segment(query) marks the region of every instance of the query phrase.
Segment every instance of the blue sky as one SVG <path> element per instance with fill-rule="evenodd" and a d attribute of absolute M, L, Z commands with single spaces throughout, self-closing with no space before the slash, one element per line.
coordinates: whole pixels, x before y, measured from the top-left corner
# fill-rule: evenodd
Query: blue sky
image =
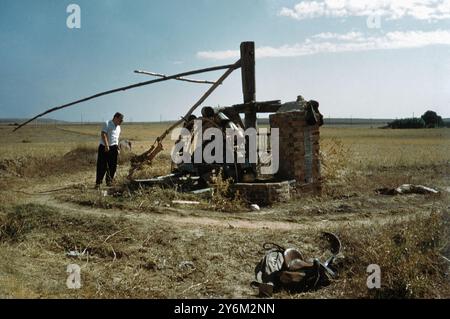
<path fill-rule="evenodd" d="M 231 63 L 237 60 L 240 41 L 255 41 L 257 49 L 256 73 L 257 99 L 290 101 L 300 94 L 306 98 L 319 100 L 323 114 L 328 117 L 400 118 L 420 115 L 430 108 L 445 117 L 450 117 L 450 0 L 444 0 L 320 0 L 312 1 L 290 0 L 146 0 L 70 0 L 1 0 L 0 8 L 0 117 L 30 117 L 51 107 L 102 91 L 152 78 L 132 73 L 136 69 L 171 74 L 204 67 Z M 121 111 L 131 121 L 153 121 L 175 119 L 186 112 L 207 89 L 207 85 L 168 81 L 104 97 L 52 113 L 48 117 L 65 120 L 97 121 L 110 118 L 114 112 Z M 205 105 L 230 105 L 242 102 L 240 71 L 236 72 L 206 101 Z M 81 29 L 69 29 L 66 24 L 67 16 L 66 8 L 71 2 L 81 7 Z M 218 72 L 194 76 L 199 79 L 215 80 L 222 74 Z"/>

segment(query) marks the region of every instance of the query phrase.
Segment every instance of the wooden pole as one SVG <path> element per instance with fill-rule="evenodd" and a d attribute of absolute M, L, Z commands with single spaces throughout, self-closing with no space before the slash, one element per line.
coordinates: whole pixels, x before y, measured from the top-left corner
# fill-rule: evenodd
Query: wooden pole
<path fill-rule="evenodd" d="M 215 82 L 204 80 L 199 80 L 187 78 L 179 77 L 174 79 L 176 80 L 183 81 L 187 82 L 203 84 L 215 84 Z M 163 74 L 147 71 L 139 70 L 135 70 L 134 73 L 147 75 L 159 77 L 163 78 L 167 78 L 168 76 Z"/>
<path fill-rule="evenodd" d="M 49 113 L 83 102 L 106 95 L 118 92 L 151 84 L 155 83 L 169 80 L 189 75 L 219 70 L 232 68 L 235 67 L 235 63 L 230 65 L 225 65 L 208 68 L 190 71 L 177 74 L 166 77 L 138 83 L 123 87 L 102 92 L 79 100 L 66 104 L 52 108 L 38 115 L 23 123 L 16 127 L 13 131 L 14 132 L 32 121 Z"/>
<path fill-rule="evenodd" d="M 255 70 L 255 46 L 254 42 L 243 42 L 240 47 L 241 61 L 242 87 L 244 103 L 254 103 L 256 100 Z M 256 109 L 253 109 L 245 113 L 245 127 L 246 129 L 251 127 L 256 128 Z"/>
<path fill-rule="evenodd" d="M 241 66 L 241 61 L 239 60 L 228 69 L 207 91 L 189 110 L 184 116 L 184 117 L 175 123 L 168 129 L 157 139 L 159 142 L 166 137 L 167 134 L 176 127 L 180 124 L 192 114 L 198 106 L 200 106 L 214 91 L 233 71 Z"/>
<path fill-rule="evenodd" d="M 138 156 L 134 157 L 131 161 L 131 168 L 129 172 L 129 178 L 131 178 L 133 174 L 139 167 L 146 162 L 150 162 L 163 148 L 161 143 L 164 139 L 172 130 L 185 121 L 195 110 L 199 106 L 210 96 L 213 92 L 233 71 L 241 66 L 240 59 L 228 69 L 207 91 L 189 110 L 182 118 L 173 124 L 167 129 L 156 139 L 154 143 L 149 150 Z"/>
<path fill-rule="evenodd" d="M 242 87 L 244 103 L 248 105 L 248 109 L 245 113 L 245 129 L 254 128 L 256 129 L 257 122 L 256 109 L 255 105 L 256 97 L 255 72 L 255 46 L 254 42 L 242 42 L 240 48 L 241 62 Z M 249 137 L 246 135 L 245 146 L 245 159 L 248 164 L 250 160 L 250 144 Z M 252 162 L 252 170 L 256 176 L 256 164 Z"/>

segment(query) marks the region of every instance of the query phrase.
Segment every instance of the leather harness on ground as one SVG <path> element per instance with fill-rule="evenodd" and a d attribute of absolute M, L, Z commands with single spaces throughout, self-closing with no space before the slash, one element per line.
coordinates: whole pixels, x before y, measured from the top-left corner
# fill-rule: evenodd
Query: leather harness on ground
<path fill-rule="evenodd" d="M 318 258 L 306 261 L 301 252 L 295 248 L 285 248 L 279 245 L 272 243 L 265 243 L 263 247 L 265 255 L 256 266 L 255 271 L 255 281 L 251 282 L 251 287 L 258 288 L 261 296 L 271 297 L 274 291 L 283 288 L 300 291 L 305 290 L 312 289 L 329 284 L 331 280 L 337 277 L 337 270 L 334 264 L 337 256 L 340 252 L 341 244 L 337 236 L 331 233 L 325 232 L 321 234 L 330 244 L 330 249 L 332 256 L 322 263 Z"/>

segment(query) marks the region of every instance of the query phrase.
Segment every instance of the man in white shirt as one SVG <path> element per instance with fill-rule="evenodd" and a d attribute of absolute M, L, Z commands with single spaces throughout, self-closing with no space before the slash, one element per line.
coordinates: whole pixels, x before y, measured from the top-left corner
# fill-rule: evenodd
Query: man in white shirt
<path fill-rule="evenodd" d="M 123 115 L 118 112 L 114 115 L 113 119 L 105 123 L 102 129 L 100 143 L 98 150 L 96 184 L 96 188 L 100 187 L 106 172 L 106 184 L 110 187 L 113 181 L 117 166 L 117 162 L 119 150 L 118 151 L 119 139 L 121 130 L 120 125 L 123 121 Z"/>

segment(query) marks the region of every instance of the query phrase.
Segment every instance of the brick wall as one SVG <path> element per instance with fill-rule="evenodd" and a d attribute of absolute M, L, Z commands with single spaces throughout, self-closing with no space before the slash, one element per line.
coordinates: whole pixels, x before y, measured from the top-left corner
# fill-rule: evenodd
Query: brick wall
<path fill-rule="evenodd" d="M 279 180 L 287 180 L 294 179 L 298 182 L 296 188 L 298 192 L 317 192 L 321 190 L 320 158 L 319 155 L 319 141 L 320 137 L 318 125 L 311 126 L 306 123 L 304 111 L 289 111 L 270 115 L 270 124 L 271 128 L 279 128 L 279 160 L 280 164 L 278 173 L 274 176 Z"/>
<path fill-rule="evenodd" d="M 257 204 L 263 206 L 270 205 L 277 202 L 283 202 L 287 201 L 291 198 L 294 185 L 296 181 L 287 181 L 275 183 L 237 183 L 232 186 L 234 191 L 238 191 L 241 196 L 248 202 L 253 204 Z"/>

